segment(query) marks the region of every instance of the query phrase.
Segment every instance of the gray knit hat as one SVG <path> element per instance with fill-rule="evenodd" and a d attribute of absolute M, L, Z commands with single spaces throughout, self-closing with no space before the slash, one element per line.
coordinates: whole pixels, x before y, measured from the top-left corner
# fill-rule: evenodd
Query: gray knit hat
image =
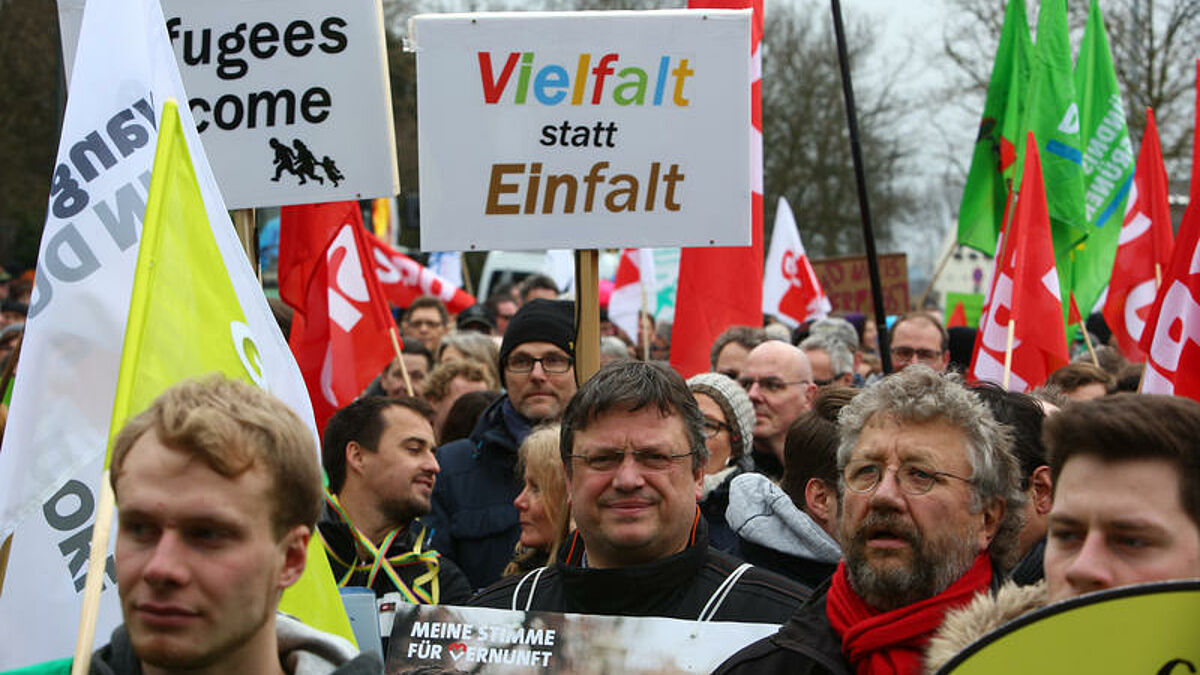
<path fill-rule="evenodd" d="M 731 429 L 731 459 L 735 459 L 749 452 L 753 439 L 753 431 L 756 421 L 753 406 L 747 394 L 734 380 L 720 373 L 709 372 L 696 375 L 686 381 L 691 392 L 706 394 L 714 400 L 722 410 Z"/>

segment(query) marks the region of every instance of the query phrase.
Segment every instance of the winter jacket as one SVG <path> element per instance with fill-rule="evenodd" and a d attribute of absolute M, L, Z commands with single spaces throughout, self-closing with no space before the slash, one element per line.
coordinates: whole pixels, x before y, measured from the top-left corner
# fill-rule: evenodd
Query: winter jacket
<path fill-rule="evenodd" d="M 350 567 L 358 560 L 355 539 L 348 525 L 331 509 L 326 506 L 318 523 L 319 530 L 328 547 L 327 554 L 334 577 L 341 583 Z M 439 555 L 438 577 L 439 585 L 439 604 L 463 604 L 474 594 L 469 582 L 457 565 L 444 556 Z M 418 538 L 427 528 L 419 521 L 414 521 L 408 528 L 394 539 L 386 554 L 390 558 L 413 551 Z M 420 576 L 426 573 L 428 569 L 424 563 L 406 565 L 395 565 L 394 569 L 404 583 L 410 586 Z M 379 573 L 371 587 L 377 597 L 397 590 L 385 573 Z M 352 573 L 343 586 L 366 587 L 370 571 L 360 570 Z M 430 546 L 426 543 L 423 550 L 430 550 Z"/>
<path fill-rule="evenodd" d="M 925 664 L 926 672 L 933 673 L 977 639 L 1014 619 L 1048 604 L 1047 588 L 1044 581 L 1030 586 L 1023 586 L 1011 581 L 992 594 L 981 594 L 965 607 L 948 612 L 941 626 L 931 640 L 926 650 Z"/>
<path fill-rule="evenodd" d="M 753 462 L 748 455 L 743 455 L 736 463 L 716 473 L 705 476 L 700 506 L 701 512 L 708 525 L 709 542 L 712 547 L 737 557 L 741 557 L 738 547 L 738 538 L 725 519 L 730 497 L 731 483 L 737 477 L 753 469 Z"/>
<path fill-rule="evenodd" d="M 1018 563 L 1009 576 L 1016 583 L 1023 586 L 1028 586 L 1036 584 L 1044 579 L 1044 556 L 1046 544 L 1046 538 L 1042 537 Z"/>
<path fill-rule="evenodd" d="M 654 562 L 612 569 L 587 568 L 581 565 L 585 554 L 582 539 L 578 536 L 564 547 L 563 561 L 530 573 L 508 577 L 483 592 L 472 601 L 471 605 L 507 609 L 527 609 L 571 613 L 699 619 L 709 601 L 728 579 L 733 582 L 722 604 L 705 618 L 720 621 L 782 624 L 808 595 L 804 589 L 783 577 L 747 565 L 743 570 L 741 561 L 708 546 L 706 528 L 701 520 L 692 543 L 682 552 Z"/>
<path fill-rule="evenodd" d="M 518 447 L 530 431 L 529 423 L 515 411 L 506 394 L 498 399 L 484 411 L 470 436 L 447 444 L 436 450 L 440 471 L 432 496 L 432 512 L 424 519 L 431 532 L 433 548 L 456 563 L 466 575 L 473 589 L 479 589 L 497 581 L 511 558 L 520 533 L 519 516 L 513 502 L 522 489 L 522 479 L 515 475 Z"/>
<path fill-rule="evenodd" d="M 287 675 L 377 675 L 383 673 L 383 663 L 375 653 L 361 653 L 344 639 L 312 628 L 285 614 L 276 613 L 276 631 L 280 660 Z M 94 652 L 89 671 L 90 675 L 138 675 L 142 673 L 139 659 L 133 651 L 126 628 L 122 625 L 114 630 L 110 643 Z"/>
<path fill-rule="evenodd" d="M 751 473 L 735 477 L 730 490 L 730 504 L 725 516 L 729 525 L 739 538 L 739 550 L 745 560 L 793 579 L 810 588 L 819 586 L 832 575 L 841 556 L 839 544 L 806 513 L 798 508 L 787 494 L 763 475 Z"/>
<path fill-rule="evenodd" d="M 831 626 L 826 614 L 826 594 L 829 586 L 827 581 L 791 618 L 777 633 L 747 646 L 726 660 L 712 675 L 852 675 L 853 671 L 842 654 L 840 637 Z"/>

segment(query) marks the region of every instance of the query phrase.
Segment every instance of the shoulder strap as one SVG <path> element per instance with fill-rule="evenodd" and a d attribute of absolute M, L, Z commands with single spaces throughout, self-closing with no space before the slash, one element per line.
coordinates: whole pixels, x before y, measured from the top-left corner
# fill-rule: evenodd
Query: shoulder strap
<path fill-rule="evenodd" d="M 531 606 L 536 588 L 541 576 L 548 567 L 542 566 L 525 574 L 519 582 L 514 590 L 510 609 L 515 610 L 521 610 L 518 606 L 518 600 L 520 591 L 525 582 L 532 577 L 529 593 L 523 611 L 529 611 Z"/>
<path fill-rule="evenodd" d="M 711 621 L 718 611 L 731 590 L 745 572 L 754 566 L 749 563 L 743 563 L 729 574 L 713 593 L 698 617 L 697 621 L 704 622 Z"/>

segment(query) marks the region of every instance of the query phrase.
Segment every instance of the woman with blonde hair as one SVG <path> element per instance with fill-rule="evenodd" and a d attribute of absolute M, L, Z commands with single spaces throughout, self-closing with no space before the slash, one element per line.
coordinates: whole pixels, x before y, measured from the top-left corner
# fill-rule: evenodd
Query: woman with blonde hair
<path fill-rule="evenodd" d="M 521 532 L 515 555 L 504 571 L 504 576 L 525 572 L 553 563 L 556 553 L 568 534 L 570 522 L 565 475 L 559 450 L 560 426 L 555 424 L 536 428 L 519 448 L 518 473 L 524 476 L 524 489 L 513 502 L 519 513 Z"/>
<path fill-rule="evenodd" d="M 451 361 L 464 359 L 476 361 L 484 365 L 487 369 L 493 381 L 499 382 L 499 348 L 497 344 L 491 337 L 475 332 L 466 331 L 452 333 L 443 337 L 438 347 L 436 355 L 436 363 L 441 364 Z"/>

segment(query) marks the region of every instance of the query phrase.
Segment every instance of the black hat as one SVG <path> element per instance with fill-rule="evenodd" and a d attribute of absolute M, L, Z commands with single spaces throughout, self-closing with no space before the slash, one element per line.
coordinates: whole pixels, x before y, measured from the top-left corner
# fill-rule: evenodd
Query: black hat
<path fill-rule="evenodd" d="M 517 346 L 529 342 L 548 342 L 558 347 L 573 357 L 575 344 L 574 305 L 572 301 L 536 299 L 522 305 L 510 321 L 504 334 L 499 356 L 502 385 L 504 381 L 504 374 L 507 357 Z"/>
<path fill-rule="evenodd" d="M 492 313 L 485 305 L 477 303 L 468 307 L 460 312 L 456 318 L 456 325 L 458 330 L 481 330 L 486 333 L 490 334 L 495 331 L 496 327 Z"/>

